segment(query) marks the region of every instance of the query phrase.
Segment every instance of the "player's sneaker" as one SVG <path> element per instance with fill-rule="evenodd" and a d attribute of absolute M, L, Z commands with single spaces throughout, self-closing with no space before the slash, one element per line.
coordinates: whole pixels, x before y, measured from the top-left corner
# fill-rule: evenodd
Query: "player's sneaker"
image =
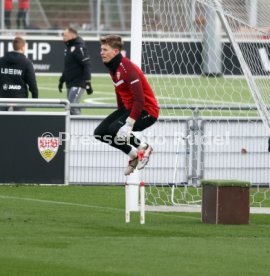
<path fill-rule="evenodd" d="M 137 166 L 139 161 L 138 157 L 135 158 L 130 160 L 129 159 L 129 163 L 127 167 L 124 172 L 124 176 L 125 174 L 126 176 L 131 174 L 132 173 L 133 173 Z"/>
<path fill-rule="evenodd" d="M 137 167 L 138 170 L 140 170 L 144 168 L 147 164 L 149 160 L 149 158 L 153 151 L 153 148 L 149 145 L 147 145 L 147 147 L 143 152 L 143 156 L 139 157 L 139 161 Z"/>

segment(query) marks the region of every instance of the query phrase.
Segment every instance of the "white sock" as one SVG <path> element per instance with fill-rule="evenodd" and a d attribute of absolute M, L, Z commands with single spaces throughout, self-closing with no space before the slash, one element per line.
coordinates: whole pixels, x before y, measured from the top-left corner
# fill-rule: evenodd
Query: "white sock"
<path fill-rule="evenodd" d="M 137 156 L 137 148 L 136 150 L 133 146 L 131 150 L 128 154 L 128 155 L 132 160 L 136 158 Z"/>
<path fill-rule="evenodd" d="M 141 142 L 141 143 L 138 148 L 138 150 L 145 150 L 148 146 L 148 144 L 144 142 Z"/>

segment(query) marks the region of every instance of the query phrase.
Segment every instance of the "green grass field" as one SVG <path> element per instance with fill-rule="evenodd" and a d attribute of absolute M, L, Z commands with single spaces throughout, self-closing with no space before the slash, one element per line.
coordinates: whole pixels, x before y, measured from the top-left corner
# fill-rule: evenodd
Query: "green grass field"
<path fill-rule="evenodd" d="M 93 77 L 92 83 L 94 90 L 94 94 L 90 96 L 85 93 L 82 99 L 81 103 L 87 103 L 87 101 L 90 103 L 107 103 L 116 104 L 114 90 L 113 85 L 109 76 L 105 77 Z M 37 81 L 39 89 L 39 98 L 44 99 L 66 99 L 66 91 L 64 88 L 62 93 L 59 93 L 58 88 L 58 84 L 59 76 L 37 76 Z M 105 109 L 101 110 L 100 108 L 92 109 L 94 108 L 88 109 L 84 108 L 82 111 L 82 115 L 104 115 L 108 114 L 113 110 Z M 42 110 L 48 110 L 47 108 Z"/>
<path fill-rule="evenodd" d="M 184 78 L 152 78 L 148 77 L 149 81 L 154 91 L 160 105 L 198 105 L 203 106 L 240 105 L 254 105 L 245 80 L 241 79 L 211 78 L 198 77 L 186 79 Z M 114 89 L 111 79 L 109 76 L 93 76 L 92 81 L 94 91 L 93 95 L 84 95 L 81 103 L 104 104 L 116 104 Z M 59 76 L 38 76 L 37 79 L 40 92 L 40 98 L 66 98 L 66 92 L 59 93 L 57 88 Z M 255 116 L 258 114 L 253 111 L 204 111 L 202 115 L 221 116 Z M 112 110 L 106 109 L 102 109 L 98 108 L 82 108 L 82 115 L 108 115 Z M 190 115 L 192 112 L 185 110 L 169 110 L 163 109 L 160 114 L 164 116 L 173 115 Z"/>
<path fill-rule="evenodd" d="M 133 214 L 131 224 L 124 224 L 124 187 L 95 187 L 71 186 L 67 187 L 29 186 L 0 186 L 0 275 L 58 275 L 109 275 L 206 275 L 269 275 L 270 237 L 270 215 L 251 215 L 250 224 L 241 226 L 233 225 L 218 225 L 202 224 L 200 220 L 200 214 L 168 213 L 146 213 L 146 225 L 140 225 L 138 214 Z"/>
<path fill-rule="evenodd" d="M 0 192 L 0 275 L 19 276 L 62 276 L 85 275 L 116 276 L 201 275 L 231 275 L 269 275 L 270 265 L 268 259 L 270 255 L 270 215 L 251 215 L 249 225 L 219 225 L 201 224 L 200 213 L 162 213 L 146 212 L 146 225 L 139 225 L 139 214 L 133 213 L 130 225 L 126 224 L 124 218 L 124 187 L 114 186 L 43 186 L 1 185 Z M 222 80 L 218 83 L 212 83 L 217 89 L 208 89 L 210 81 L 203 78 L 188 80 L 176 80 L 168 83 L 166 79 L 159 78 L 157 87 L 150 78 L 160 104 L 219 104 L 222 100 L 226 103 L 246 103 L 253 104 L 245 84 L 240 80 Z M 93 77 L 94 95 L 83 97 L 83 102 L 116 104 L 113 86 L 109 77 Z M 40 91 L 40 98 L 66 98 L 66 92 L 59 93 L 57 89 L 58 77 L 38 77 L 38 84 Z M 111 110 L 92 109 L 83 109 L 83 114 L 108 114 Z M 256 195 L 256 202 L 260 202 L 265 193 Z M 231 92 L 233 87 L 235 92 L 239 86 L 242 94 Z M 164 110 L 161 115 L 171 115 Z M 169 87 L 166 94 L 163 90 Z M 182 111 L 181 115 L 188 114 Z"/>

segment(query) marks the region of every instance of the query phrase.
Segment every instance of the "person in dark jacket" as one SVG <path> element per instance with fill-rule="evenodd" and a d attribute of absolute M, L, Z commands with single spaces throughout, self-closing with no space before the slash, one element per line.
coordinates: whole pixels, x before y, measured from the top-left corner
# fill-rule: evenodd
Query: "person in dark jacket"
<path fill-rule="evenodd" d="M 0 60 L 0 98 L 28 98 L 28 88 L 32 94 L 32 98 L 38 98 L 38 90 L 35 73 L 32 62 L 24 55 L 25 51 L 25 40 L 20 37 L 16 37 L 13 41 L 13 50 L 15 51 L 7 52 Z M 24 108 L 15 107 L 14 110 L 24 110 Z M 3 106 L 0 110 L 5 111 L 9 109 Z"/>
<path fill-rule="evenodd" d="M 84 42 L 82 38 L 78 36 L 77 31 L 70 27 L 65 29 L 63 35 L 63 40 L 67 47 L 65 50 L 64 70 L 59 80 L 58 90 L 62 93 L 63 85 L 66 82 L 67 92 L 67 97 L 70 103 L 80 103 L 81 98 L 85 90 L 89 96 L 93 91 L 91 84 L 90 58 Z M 71 115 L 80 115 L 80 108 L 73 107 L 71 110 Z"/>

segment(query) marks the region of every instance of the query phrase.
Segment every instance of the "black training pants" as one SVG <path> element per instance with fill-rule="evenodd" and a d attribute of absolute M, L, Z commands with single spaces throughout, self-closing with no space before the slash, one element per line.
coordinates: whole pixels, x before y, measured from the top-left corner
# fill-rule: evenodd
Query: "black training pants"
<path fill-rule="evenodd" d="M 100 123 L 95 130 L 94 133 L 95 138 L 105 143 L 107 143 L 116 148 L 122 151 L 127 154 L 131 151 L 131 145 L 137 148 L 140 144 L 140 140 L 138 139 L 132 134 L 128 141 L 119 141 L 116 136 L 118 131 L 126 122 L 126 120 L 129 115 L 131 111 L 122 108 L 113 112 Z M 133 131 L 141 131 L 147 128 L 155 123 L 157 119 L 148 114 L 146 111 L 142 111 L 140 118 L 134 123 Z"/>

